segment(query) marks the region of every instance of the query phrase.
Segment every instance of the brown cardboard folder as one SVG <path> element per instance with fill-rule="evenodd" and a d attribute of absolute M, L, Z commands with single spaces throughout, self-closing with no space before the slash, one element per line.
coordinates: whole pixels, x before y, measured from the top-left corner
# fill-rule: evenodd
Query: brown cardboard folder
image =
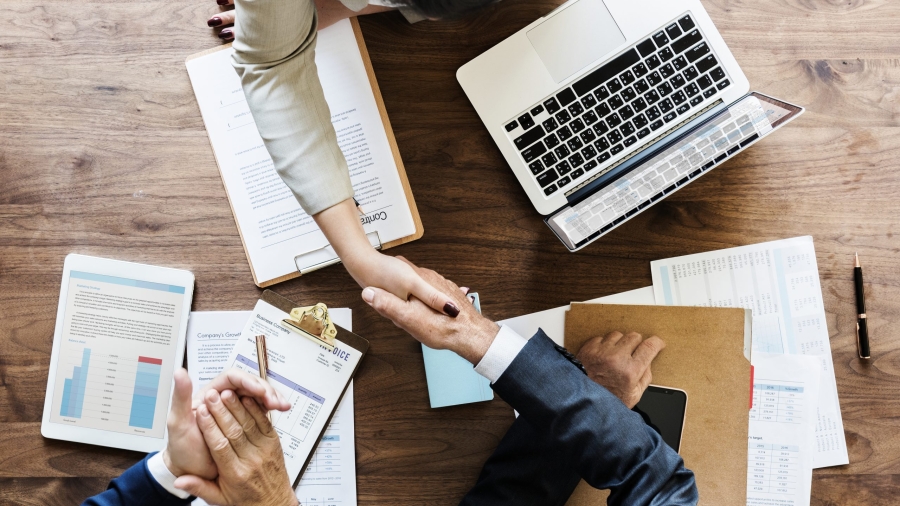
<path fill-rule="evenodd" d="M 657 335 L 668 344 L 652 363 L 652 384 L 684 389 L 688 396 L 685 423 L 680 453 L 687 467 L 695 473 L 701 505 L 746 505 L 747 462 L 751 367 L 743 349 L 750 349 L 750 311 L 736 308 L 715 308 L 595 304 L 573 303 L 566 316 L 565 329 L 565 346 L 575 354 L 589 338 L 615 331 L 634 331 L 646 336 Z M 568 502 L 572 506 L 605 505 L 608 492 L 594 489 L 582 482 Z"/>

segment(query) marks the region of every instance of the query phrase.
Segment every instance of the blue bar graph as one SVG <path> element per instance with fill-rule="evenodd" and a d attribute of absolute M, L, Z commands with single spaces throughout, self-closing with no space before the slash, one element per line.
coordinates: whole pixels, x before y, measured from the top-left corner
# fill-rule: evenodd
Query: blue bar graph
<path fill-rule="evenodd" d="M 161 370 L 162 360 L 158 359 L 139 356 L 129 421 L 128 426 L 151 429 L 153 425 Z"/>
<path fill-rule="evenodd" d="M 84 347 L 81 366 L 74 367 L 72 377 L 64 380 L 63 396 L 60 411 L 60 416 L 77 418 L 81 418 L 87 379 L 91 350 Z"/>

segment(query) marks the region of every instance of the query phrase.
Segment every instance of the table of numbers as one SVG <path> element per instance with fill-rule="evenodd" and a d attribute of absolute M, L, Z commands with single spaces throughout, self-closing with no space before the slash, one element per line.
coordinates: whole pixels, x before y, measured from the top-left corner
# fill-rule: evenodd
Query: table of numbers
<path fill-rule="evenodd" d="M 799 473 L 799 446 L 758 443 L 750 442 L 748 452 L 748 463 L 749 471 L 748 490 L 752 493 L 795 494 L 798 485 Z"/>
<path fill-rule="evenodd" d="M 794 423 L 802 423 L 802 393 L 805 389 L 801 386 L 763 384 L 765 383 L 754 383 L 752 408 L 750 412 L 750 420 L 767 422 Z"/>
<path fill-rule="evenodd" d="M 341 506 L 345 503 L 338 498 L 323 496 L 305 496 L 301 497 L 297 496 L 302 506 Z"/>

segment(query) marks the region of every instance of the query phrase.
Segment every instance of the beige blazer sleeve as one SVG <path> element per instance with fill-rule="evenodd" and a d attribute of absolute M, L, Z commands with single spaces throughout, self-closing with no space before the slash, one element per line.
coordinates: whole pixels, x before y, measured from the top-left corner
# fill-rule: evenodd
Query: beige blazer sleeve
<path fill-rule="evenodd" d="M 336 135 L 318 76 L 314 58 L 317 29 L 316 9 L 312 0 L 236 0 L 236 38 L 233 44 L 235 50 L 233 64 L 240 78 L 247 101 L 261 136 L 279 174 L 308 214 L 313 215 L 354 196 L 347 163 L 338 145 Z"/>

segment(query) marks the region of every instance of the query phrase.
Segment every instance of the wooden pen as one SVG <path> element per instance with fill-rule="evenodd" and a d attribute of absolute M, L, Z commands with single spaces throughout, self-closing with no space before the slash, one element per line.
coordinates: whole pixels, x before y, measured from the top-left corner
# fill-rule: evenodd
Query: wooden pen
<path fill-rule="evenodd" d="M 266 335 L 257 335 L 256 338 L 257 355 L 259 374 L 260 378 L 267 382 L 268 356 L 266 346 Z M 266 409 L 266 415 L 270 422 L 272 421 L 270 412 Z"/>

